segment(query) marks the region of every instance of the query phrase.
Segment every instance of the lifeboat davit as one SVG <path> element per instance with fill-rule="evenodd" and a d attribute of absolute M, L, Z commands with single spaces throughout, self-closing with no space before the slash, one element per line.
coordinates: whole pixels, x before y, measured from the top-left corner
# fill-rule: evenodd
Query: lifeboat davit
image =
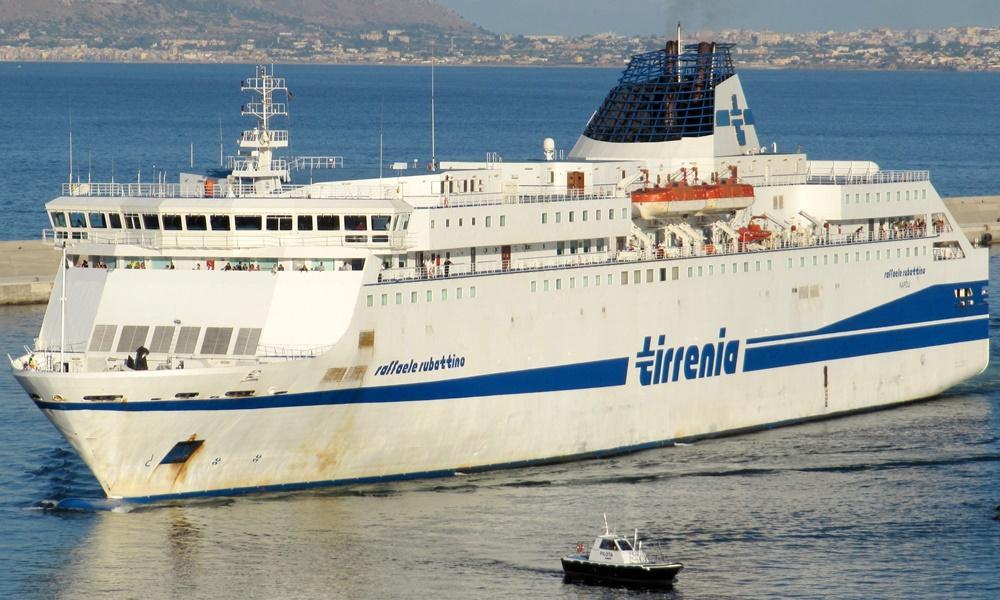
<path fill-rule="evenodd" d="M 718 183 L 690 185 L 683 181 L 669 183 L 666 187 L 651 187 L 631 192 L 631 201 L 644 219 L 651 219 L 696 214 L 726 213 L 747 208 L 752 205 L 754 198 L 754 189 L 752 185 L 736 183 L 733 179 L 724 179 Z"/>

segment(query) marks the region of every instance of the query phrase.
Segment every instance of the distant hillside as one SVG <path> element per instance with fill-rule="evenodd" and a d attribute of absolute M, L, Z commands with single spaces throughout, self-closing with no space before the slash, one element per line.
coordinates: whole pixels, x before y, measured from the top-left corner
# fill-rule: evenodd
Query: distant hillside
<path fill-rule="evenodd" d="M 33 37 L 61 37 L 71 39 L 87 39 L 99 36 L 107 45 L 120 45 L 190 35 L 224 38 L 260 36 L 288 32 L 408 28 L 429 29 L 468 33 L 480 29 L 435 0 L 84 0 L 0 0 L 0 26 L 9 34 L 21 29 L 29 31 Z"/>

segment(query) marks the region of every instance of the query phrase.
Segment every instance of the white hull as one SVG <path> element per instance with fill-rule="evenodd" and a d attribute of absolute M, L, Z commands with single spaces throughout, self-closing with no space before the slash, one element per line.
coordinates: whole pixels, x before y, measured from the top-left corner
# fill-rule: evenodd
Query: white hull
<path fill-rule="evenodd" d="M 940 263 L 927 258 L 909 261 L 928 270 L 904 286 L 882 274 L 887 265 L 829 265 L 824 280 L 842 282 L 817 298 L 801 299 L 787 290 L 807 272 L 785 267 L 785 256 L 798 256 L 802 250 L 679 261 L 699 265 L 770 257 L 773 271 L 620 286 L 618 265 L 413 282 L 414 289 L 476 282 L 478 299 L 425 305 L 417 315 L 395 306 L 359 308 L 354 323 L 337 346 L 321 357 L 263 368 L 260 388 L 281 380 L 290 393 L 260 398 L 140 401 L 140 392 L 125 395 L 136 401 L 99 406 L 41 401 L 41 407 L 88 464 L 109 496 L 135 499 L 291 487 L 425 475 L 599 454 L 864 410 L 933 396 L 984 369 L 988 360 L 987 317 L 956 308 L 925 306 L 928 313 L 800 339 L 837 341 L 850 356 L 777 367 L 760 362 L 769 345 L 789 342 L 752 342 L 754 337 L 814 330 L 947 282 Z M 642 386 L 636 364 L 645 336 L 667 335 L 667 346 L 715 344 L 720 326 L 728 328 L 724 339 L 739 341 L 737 372 L 686 381 L 682 364 L 677 381 Z M 466 366 L 424 374 L 377 374 L 379 366 L 432 356 L 464 356 Z M 369 365 L 363 381 L 338 386 L 314 382 L 328 367 L 345 361 Z M 183 466 L 159 463 L 175 443 L 195 437 L 205 443 Z M 43 374 L 18 373 L 27 390 L 44 398 L 52 397 Z M 235 387 L 244 370 L 202 370 L 223 389 Z M 985 283 L 986 255 L 981 251 L 960 282 Z M 530 280 L 562 278 L 562 292 L 530 292 Z M 904 330 L 921 329 L 914 348 L 888 352 Z M 583 274 L 613 275 L 613 286 L 579 288 Z M 375 348 L 358 350 L 356 331 L 374 329 Z M 97 383 L 78 378 L 79 393 L 95 393 Z M 136 391 L 158 374 L 135 374 Z M 387 287 L 377 283 L 363 286 L 359 297 Z M 735 282 L 744 292 L 737 298 L 725 293 Z M 675 265 L 678 261 L 658 261 L 643 266 Z M 947 344 L 950 335 L 973 339 Z M 958 330 L 941 337 L 934 328 Z M 901 241 L 866 246 L 891 248 Z M 442 387 L 426 389 L 427 382 L 441 382 Z M 263 402 L 264 408 L 241 408 Z M 873 335 L 875 342 L 855 337 Z M 199 369 L 185 375 L 197 379 Z"/>

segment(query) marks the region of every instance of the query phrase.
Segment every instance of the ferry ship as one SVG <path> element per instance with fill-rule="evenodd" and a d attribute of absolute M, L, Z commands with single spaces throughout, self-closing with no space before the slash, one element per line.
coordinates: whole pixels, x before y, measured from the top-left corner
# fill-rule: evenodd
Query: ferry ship
<path fill-rule="evenodd" d="M 988 361 L 987 250 L 971 247 L 924 171 L 888 171 L 869 161 L 815 161 L 762 144 L 728 44 L 669 41 L 662 49 L 634 56 L 564 160 L 547 139 L 537 161 L 433 162 L 417 175 L 291 185 L 287 131 L 272 127 L 286 112 L 284 80 L 262 66 L 241 87 L 254 96 L 241 110 L 253 119 L 223 180 L 183 174 L 179 183 L 66 183 L 60 196 L 46 204 L 53 243 L 65 253 L 38 337 L 12 364 L 14 377 L 90 468 L 108 497 L 136 501 L 412 478 L 610 455 L 689 440 L 842 415 L 931 397 L 983 371 Z"/>

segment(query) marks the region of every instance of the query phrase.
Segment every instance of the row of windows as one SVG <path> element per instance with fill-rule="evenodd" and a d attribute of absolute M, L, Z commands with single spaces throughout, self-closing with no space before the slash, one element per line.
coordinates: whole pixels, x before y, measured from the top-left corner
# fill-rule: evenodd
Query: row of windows
<path fill-rule="evenodd" d="M 460 302 L 464 298 L 474 299 L 477 297 L 476 286 L 471 286 L 468 288 L 457 287 L 453 289 L 445 288 L 441 288 L 437 294 L 433 289 L 424 290 L 423 293 L 415 290 L 409 292 L 409 304 L 417 304 L 422 295 L 427 303 L 433 302 L 436 295 L 440 301 L 445 302 L 452 298 Z M 396 292 L 392 298 L 387 292 L 380 295 L 379 302 L 380 306 L 388 306 L 391 300 L 394 305 L 400 305 L 404 303 L 404 292 Z M 366 300 L 367 307 L 373 307 L 375 304 L 375 296 L 369 293 Z"/>
<path fill-rule="evenodd" d="M 771 259 L 761 260 L 738 262 L 691 266 L 687 266 L 686 273 L 688 278 L 707 276 L 719 275 L 767 271 L 773 271 L 773 263 Z M 561 278 L 552 280 L 530 281 L 530 292 L 557 290 L 564 289 L 564 283 L 567 289 L 597 287 L 602 286 L 602 275 Z M 619 285 L 624 285 L 667 281 L 668 275 L 667 268 L 621 271 L 618 276 Z M 896 258 L 926 256 L 928 248 L 919 246 L 911 248 L 896 248 Z M 824 266 L 831 263 L 835 265 L 840 263 L 840 254 L 835 254 L 813 255 L 811 259 L 812 266 L 818 266 L 821 259 Z M 883 250 L 868 251 L 863 254 L 865 261 L 882 260 Z M 679 267 L 673 266 L 670 271 L 670 280 L 678 280 L 680 273 Z M 612 273 L 603 276 L 609 286 L 614 284 L 615 279 Z M 851 260 L 850 253 L 843 253 L 843 264 L 849 264 Z M 807 266 L 807 257 L 799 256 L 799 267 Z M 862 252 L 854 252 L 854 261 L 860 263 L 862 259 Z M 789 256 L 786 267 L 792 268 L 795 260 Z M 883 256 L 887 260 L 891 258 L 891 250 L 886 249 Z"/>
<path fill-rule="evenodd" d="M 926 201 L 927 193 L 927 189 L 921 190 L 912 190 L 912 197 L 911 190 L 899 190 L 895 192 L 895 199 L 897 202 L 905 200 L 907 201 L 921 199 Z M 881 203 L 883 200 L 882 192 L 865 192 L 863 196 L 864 203 L 871 204 L 873 199 L 875 203 Z M 853 204 L 860 204 L 862 199 L 861 193 L 853 193 Z M 884 202 L 891 202 L 892 198 L 892 192 L 886 190 L 884 197 Z M 851 204 L 851 193 L 845 193 L 844 200 L 844 205 Z"/>
<path fill-rule="evenodd" d="M 588 239 L 580 240 L 572 240 L 567 242 L 561 241 L 557 242 L 556 247 L 556 255 L 564 255 L 568 249 L 569 254 L 584 253 L 590 253 L 592 250 L 598 252 L 605 252 L 606 241 L 603 237 L 593 240 Z"/>
<path fill-rule="evenodd" d="M 62 212 L 54 211 L 49 214 L 55 228 L 74 228 L 185 231 L 342 231 L 388 231 L 392 229 L 408 229 L 408 214 L 395 218 L 389 215 L 339 215 L 333 214 L 311 215 L 282 215 L 170 214 L 144 213 Z"/>
<path fill-rule="evenodd" d="M 484 217 L 484 223 L 485 227 L 490 228 L 493 226 L 493 216 L 489 215 Z M 506 215 L 499 215 L 498 221 L 499 227 L 506 227 Z M 465 217 L 460 217 L 455 220 L 458 227 L 463 227 L 465 223 Z M 444 221 L 444 227 L 449 229 L 452 225 L 452 219 L 447 217 Z M 470 225 L 474 228 L 477 224 L 477 217 L 469 217 Z M 436 225 L 436 220 L 432 219 L 430 223 L 430 228 L 434 229 Z"/>
<path fill-rule="evenodd" d="M 132 353 L 143 345 L 152 353 L 170 353 L 172 343 L 174 354 L 194 354 L 202 329 L 196 326 L 183 326 L 179 328 L 172 326 L 157 326 L 153 328 L 152 338 L 149 337 L 150 326 L 137 326 L 125 325 L 122 329 L 115 352 L 122 353 Z M 207 355 L 229 355 L 234 327 L 206 327 L 199 354 Z M 239 328 L 231 354 L 251 356 L 256 354 L 262 328 Z M 117 332 L 118 325 L 95 325 L 88 349 L 91 352 L 111 352 Z M 176 343 L 173 342 L 177 331 Z"/>
<path fill-rule="evenodd" d="M 577 211 L 566 211 L 567 222 L 572 223 L 576 222 Z M 581 210 L 579 219 L 583 222 L 588 222 L 591 210 Z M 604 209 L 597 209 L 592 211 L 596 221 L 600 221 L 604 213 Z M 554 224 L 562 223 L 563 214 L 560 210 L 554 213 Z M 621 218 L 625 219 L 629 218 L 629 207 L 624 207 L 620 209 Z M 549 213 L 541 212 L 541 224 L 549 224 Z M 615 209 L 610 207 L 607 211 L 607 220 L 614 220 L 615 216 Z"/>

